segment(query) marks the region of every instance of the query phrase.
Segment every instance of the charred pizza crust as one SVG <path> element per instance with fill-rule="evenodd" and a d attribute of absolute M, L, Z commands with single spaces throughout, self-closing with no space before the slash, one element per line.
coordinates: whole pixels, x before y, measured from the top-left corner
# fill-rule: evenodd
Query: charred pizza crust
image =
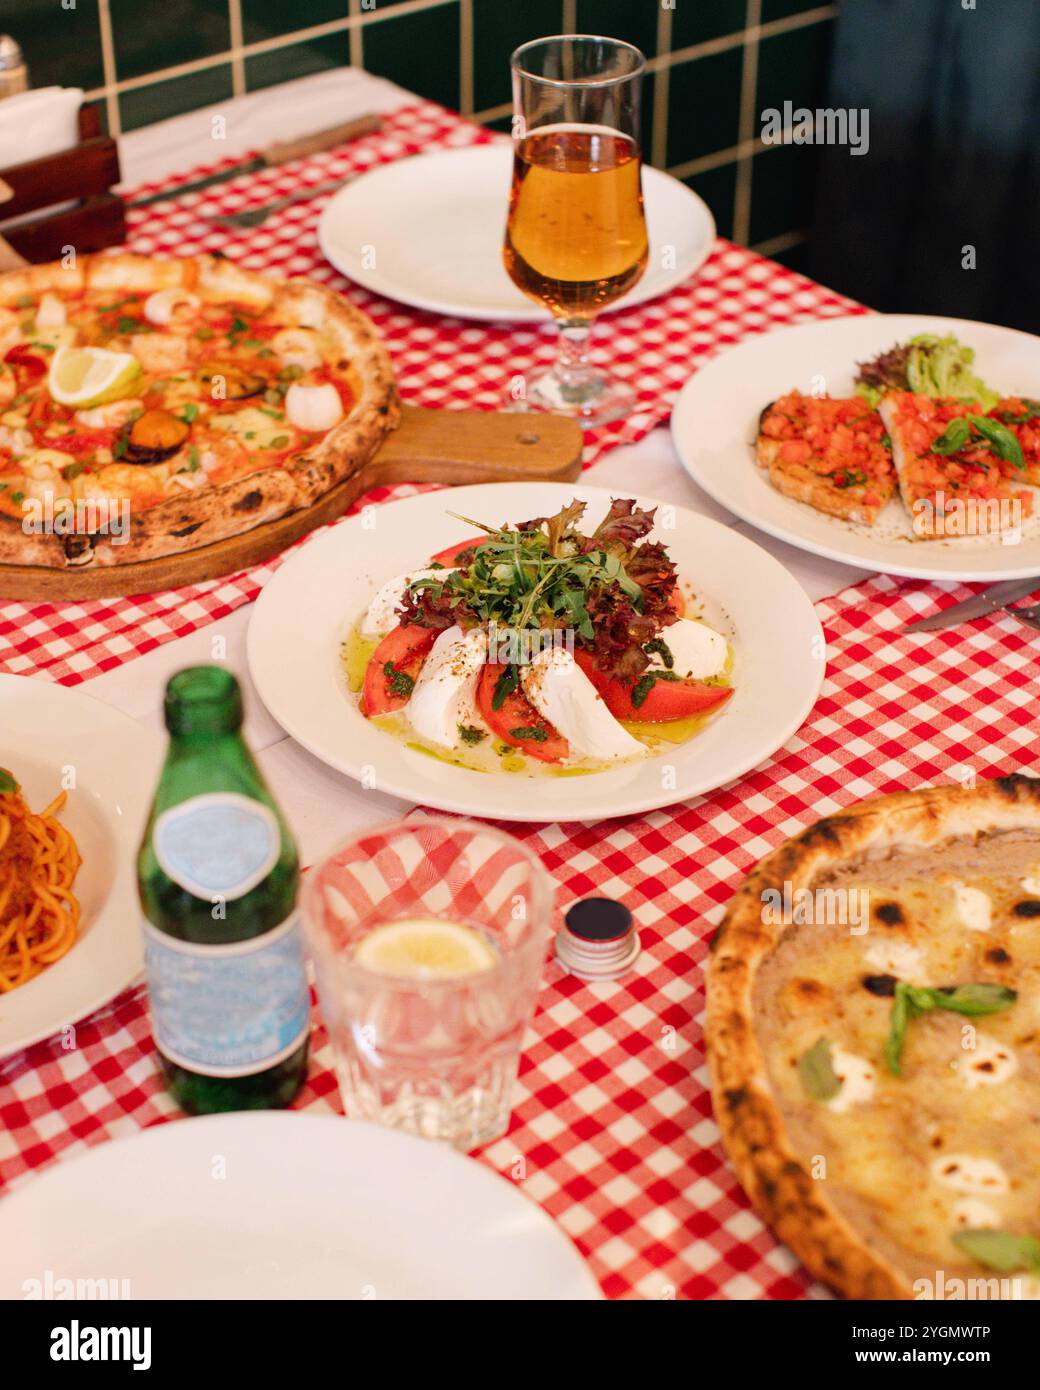
<path fill-rule="evenodd" d="M 821 876 L 847 863 L 960 840 L 969 845 L 1017 831 L 1040 832 L 1040 780 L 1014 776 L 981 784 L 977 789 L 938 788 L 871 799 L 818 822 L 765 858 L 738 889 L 714 942 L 708 976 L 706 1037 L 715 1113 L 728 1155 L 747 1194 L 758 1212 L 815 1276 L 849 1299 L 911 1299 L 916 1295 L 907 1273 L 837 1209 L 795 1148 L 773 1089 L 756 1028 L 753 994 L 757 976 L 792 926 L 764 922 L 762 894 L 808 887 Z"/>
<path fill-rule="evenodd" d="M 151 560 L 207 546 L 308 507 L 361 468 L 376 451 L 386 433 L 399 425 L 400 410 L 390 357 L 367 317 L 325 286 L 304 279 L 280 281 L 257 274 L 216 255 L 163 260 L 119 253 L 80 257 L 73 268 L 57 263 L 30 266 L 0 275 L 0 306 L 13 306 L 26 296 L 39 297 L 48 290 L 72 293 L 86 289 L 149 292 L 180 287 L 199 290 L 216 300 L 274 312 L 289 325 L 322 328 L 337 338 L 356 399 L 351 412 L 314 447 L 291 457 L 285 465 L 252 471 L 218 486 L 200 488 L 135 514 L 128 538 L 116 544 L 105 536 L 90 538 L 27 534 L 15 519 L 0 516 L 0 563 L 63 568 L 88 565 L 98 567 Z"/>

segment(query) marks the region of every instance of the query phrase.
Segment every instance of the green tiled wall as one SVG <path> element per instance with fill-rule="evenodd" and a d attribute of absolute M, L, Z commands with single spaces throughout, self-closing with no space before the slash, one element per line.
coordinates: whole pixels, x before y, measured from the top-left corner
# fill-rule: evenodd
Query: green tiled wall
<path fill-rule="evenodd" d="M 509 53 L 527 38 L 564 31 L 605 33 L 635 42 L 649 57 L 643 138 L 647 158 L 669 169 L 698 191 L 711 206 L 721 232 L 796 261 L 813 196 L 815 153 L 811 146 L 764 148 L 757 139 L 764 107 L 815 106 L 824 103 L 830 34 L 837 5 L 798 0 L 187 0 L 143 6 L 139 0 L 80 0 L 67 11 L 50 0 L 20 0 L 0 26 L 12 31 L 25 50 L 34 84 L 82 85 L 101 106 L 109 127 L 125 131 L 233 96 L 352 62 L 499 129 L 509 129 Z"/>

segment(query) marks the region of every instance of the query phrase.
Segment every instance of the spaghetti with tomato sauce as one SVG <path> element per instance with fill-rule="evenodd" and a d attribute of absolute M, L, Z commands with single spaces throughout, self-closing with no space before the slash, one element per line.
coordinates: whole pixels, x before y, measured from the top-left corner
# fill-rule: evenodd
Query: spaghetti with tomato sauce
<path fill-rule="evenodd" d="M 72 888 L 82 860 L 74 839 L 57 818 L 67 799 L 64 790 L 39 814 L 29 810 L 12 775 L 0 768 L 0 994 L 22 986 L 65 955 L 76 942 L 81 908 Z"/>

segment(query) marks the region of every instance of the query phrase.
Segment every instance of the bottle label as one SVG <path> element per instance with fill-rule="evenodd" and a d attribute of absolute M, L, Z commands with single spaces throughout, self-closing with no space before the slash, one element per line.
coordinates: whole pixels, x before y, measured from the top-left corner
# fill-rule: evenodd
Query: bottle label
<path fill-rule="evenodd" d="M 145 960 L 155 1041 L 161 1052 L 171 1061 L 197 1073 L 215 1077 L 240 1077 L 263 1071 L 290 1056 L 302 1043 L 309 1029 L 309 996 L 297 913 L 272 931 L 244 942 L 208 946 L 177 940 L 144 921 Z"/>
<path fill-rule="evenodd" d="M 166 810 L 155 821 L 151 840 L 159 865 L 169 878 L 194 896 L 208 900 L 233 900 L 243 896 L 266 878 L 279 858 L 282 837 L 277 819 L 267 805 L 239 794 L 219 792 L 199 795 Z"/>

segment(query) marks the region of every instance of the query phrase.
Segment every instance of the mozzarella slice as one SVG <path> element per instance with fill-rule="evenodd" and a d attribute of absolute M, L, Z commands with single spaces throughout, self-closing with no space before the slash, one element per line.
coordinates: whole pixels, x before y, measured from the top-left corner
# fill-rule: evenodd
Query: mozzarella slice
<path fill-rule="evenodd" d="M 835 1074 L 842 1084 L 840 1090 L 824 1104 L 834 1113 L 845 1113 L 855 1105 L 871 1100 L 875 1089 L 875 1069 L 871 1063 L 860 1057 L 838 1048 L 832 1048 L 832 1065 Z"/>
<path fill-rule="evenodd" d="M 1009 1182 L 1006 1174 L 1000 1165 L 988 1157 L 968 1154 L 951 1154 L 935 1159 L 931 1165 L 931 1172 L 935 1181 L 954 1190 L 968 1194 L 991 1195 L 1008 1192 Z"/>
<path fill-rule="evenodd" d="M 912 980 L 917 984 L 923 985 L 927 983 L 923 970 L 923 952 L 919 949 L 899 940 L 887 941 L 883 939 L 874 941 L 864 952 L 864 961 L 882 974 L 890 974 L 904 980 Z"/>
<path fill-rule="evenodd" d="M 449 572 L 446 568 L 437 569 L 425 568 L 399 575 L 386 582 L 375 595 L 362 622 L 360 631 L 363 637 L 372 638 L 384 635 L 399 623 L 397 610 L 409 585 L 422 578 L 441 577 Z"/>
<path fill-rule="evenodd" d="M 971 931 L 987 932 L 991 930 L 992 902 L 987 893 L 960 882 L 954 882 L 952 886 L 954 891 L 956 912 L 964 926 Z"/>
<path fill-rule="evenodd" d="M 725 667 L 728 656 L 728 646 L 725 638 L 706 624 L 688 619 L 680 619 L 661 630 L 660 639 L 669 650 L 673 658 L 672 670 L 677 676 L 703 680 L 721 674 Z M 666 669 L 666 663 L 658 651 L 651 654 L 650 669 Z"/>
<path fill-rule="evenodd" d="M 959 1227 L 966 1229 L 978 1229 L 999 1227 L 1001 1219 L 997 1210 L 989 1203 L 973 1197 L 964 1197 L 955 1202 L 953 1208 L 954 1220 Z"/>
<path fill-rule="evenodd" d="M 459 725 L 473 723 L 477 683 L 487 656 L 487 636 L 483 629 L 475 628 L 464 634 L 460 627 L 456 626 L 442 633 L 435 642 L 419 675 L 405 709 L 408 720 L 415 732 L 432 743 L 448 748 L 460 747 Z"/>
<path fill-rule="evenodd" d="M 316 385 L 303 385 L 295 381 L 289 388 L 284 401 L 286 417 L 296 427 L 309 432 L 322 432 L 330 429 L 342 419 L 344 413 L 341 397 L 335 385 L 330 382 Z"/>
<path fill-rule="evenodd" d="M 522 669 L 521 682 L 526 697 L 538 711 L 569 743 L 575 753 L 606 761 L 645 755 L 648 749 L 626 731 L 610 712 L 592 684 L 566 649 L 553 647 L 539 652 L 528 666 Z"/>
<path fill-rule="evenodd" d="M 969 1090 L 1001 1084 L 1015 1074 L 1018 1068 L 1017 1056 L 1010 1047 L 989 1035 L 977 1033 L 975 1037 L 975 1047 L 958 1058 L 958 1072 L 963 1083 Z"/>

